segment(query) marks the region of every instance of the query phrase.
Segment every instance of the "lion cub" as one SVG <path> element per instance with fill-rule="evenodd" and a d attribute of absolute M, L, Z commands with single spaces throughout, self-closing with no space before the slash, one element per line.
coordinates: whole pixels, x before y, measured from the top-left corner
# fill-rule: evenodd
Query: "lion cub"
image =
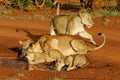
<path fill-rule="evenodd" d="M 87 66 L 89 64 L 89 60 L 88 60 L 87 56 L 86 56 L 83 54 L 75 54 L 77 55 L 72 55 L 65 57 L 60 60 L 57 60 L 55 66 L 57 71 L 60 71 L 63 66 L 65 65 L 69 66 L 67 68 L 67 72 L 68 71 L 81 67 L 80 68 Z"/>
<path fill-rule="evenodd" d="M 43 63 L 47 62 L 51 62 L 62 59 L 63 58 L 63 54 L 59 51 L 55 49 L 52 50 L 48 51 L 50 52 L 32 52 L 28 54 L 27 53 L 25 57 L 29 64 L 29 70 L 31 70 L 31 66 L 33 66 L 35 64 Z"/>

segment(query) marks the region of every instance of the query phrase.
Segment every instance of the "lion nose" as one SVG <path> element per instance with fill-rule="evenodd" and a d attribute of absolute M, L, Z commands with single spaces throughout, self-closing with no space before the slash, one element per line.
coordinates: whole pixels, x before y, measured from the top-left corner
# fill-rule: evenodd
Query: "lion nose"
<path fill-rule="evenodd" d="M 26 57 L 23 58 L 25 59 L 23 60 L 28 61 L 28 58 Z"/>

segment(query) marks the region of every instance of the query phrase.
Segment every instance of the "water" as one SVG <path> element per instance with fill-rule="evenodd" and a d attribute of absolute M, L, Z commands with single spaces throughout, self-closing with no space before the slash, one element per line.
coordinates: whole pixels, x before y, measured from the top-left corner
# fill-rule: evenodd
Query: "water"
<path fill-rule="evenodd" d="M 26 70 L 27 68 L 27 66 L 26 62 L 18 60 L 4 60 L 0 61 L 0 68 L 4 67 L 5 68 L 16 68 L 22 70 Z"/>

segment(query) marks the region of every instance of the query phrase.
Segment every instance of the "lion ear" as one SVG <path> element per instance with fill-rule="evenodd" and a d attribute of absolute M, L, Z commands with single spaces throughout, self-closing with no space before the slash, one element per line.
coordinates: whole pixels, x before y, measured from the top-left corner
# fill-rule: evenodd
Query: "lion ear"
<path fill-rule="evenodd" d="M 28 43 L 31 43 L 31 40 L 27 40 Z"/>
<path fill-rule="evenodd" d="M 23 41 L 20 40 L 19 43 L 21 46 L 23 43 Z"/>
<path fill-rule="evenodd" d="M 79 15 L 82 19 L 84 17 L 84 13 L 80 12 L 79 11 Z"/>
<path fill-rule="evenodd" d="M 19 43 L 21 45 L 25 42 L 20 40 Z M 31 43 L 31 40 L 27 40 L 26 42 Z"/>

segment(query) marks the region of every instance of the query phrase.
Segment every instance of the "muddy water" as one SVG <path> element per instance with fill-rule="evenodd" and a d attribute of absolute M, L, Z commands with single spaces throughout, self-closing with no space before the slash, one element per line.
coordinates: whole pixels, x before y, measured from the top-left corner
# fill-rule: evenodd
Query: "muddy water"
<path fill-rule="evenodd" d="M 0 68 L 16 68 L 22 70 L 29 70 L 28 65 L 28 63 L 24 61 L 18 60 L 0 60 Z M 37 64 L 33 66 L 31 66 L 32 68 L 32 70 L 52 70 L 50 69 L 54 70 L 54 68 L 53 64 L 48 63 L 50 64 L 43 63 L 41 64 Z"/>
<path fill-rule="evenodd" d="M 16 60 L 3 60 L 1 61 L 0 59 L 0 68 L 4 67 L 5 68 L 16 68 L 22 70 L 26 70 L 27 68 L 27 63 L 23 61 L 18 60 L 20 61 Z"/>

